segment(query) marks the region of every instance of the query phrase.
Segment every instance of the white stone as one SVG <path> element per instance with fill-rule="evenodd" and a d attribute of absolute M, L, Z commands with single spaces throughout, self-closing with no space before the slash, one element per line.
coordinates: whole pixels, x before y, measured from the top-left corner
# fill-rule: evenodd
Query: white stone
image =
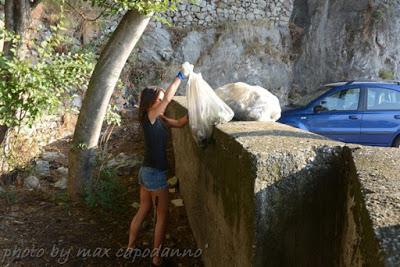
<path fill-rule="evenodd" d="M 246 19 L 253 20 L 254 20 L 254 14 L 250 13 L 248 13 L 246 17 L 248 18 Z"/>
<path fill-rule="evenodd" d="M 62 177 L 61 179 L 57 181 L 54 185 L 54 187 L 61 189 L 66 189 L 67 187 L 68 181 L 66 177 Z"/>
<path fill-rule="evenodd" d="M 199 12 L 200 11 L 200 7 L 196 6 L 192 6 L 191 10 L 193 11 L 191 12 Z"/>
<path fill-rule="evenodd" d="M 82 104 L 82 97 L 78 95 L 74 95 L 72 98 L 72 103 L 71 103 L 73 107 L 80 108 L 81 108 Z"/>
<path fill-rule="evenodd" d="M 36 163 L 35 170 L 37 175 L 42 176 L 50 176 L 50 165 L 48 161 L 42 160 L 37 160 Z"/>
<path fill-rule="evenodd" d="M 258 4 L 259 4 L 259 7 L 263 9 L 263 7 L 264 9 L 267 5 L 266 1 L 262 0 L 260 0 Z"/>
<path fill-rule="evenodd" d="M 184 206 L 183 199 L 175 199 L 171 200 L 171 202 L 174 206 L 179 207 L 180 207 Z"/>
<path fill-rule="evenodd" d="M 36 189 L 40 188 L 40 183 L 38 178 L 34 176 L 29 176 L 24 179 L 24 186 L 27 188 L 32 189 Z"/>
<path fill-rule="evenodd" d="M 199 0 L 199 6 L 202 7 L 206 7 L 207 6 L 207 2 L 204 0 Z"/>

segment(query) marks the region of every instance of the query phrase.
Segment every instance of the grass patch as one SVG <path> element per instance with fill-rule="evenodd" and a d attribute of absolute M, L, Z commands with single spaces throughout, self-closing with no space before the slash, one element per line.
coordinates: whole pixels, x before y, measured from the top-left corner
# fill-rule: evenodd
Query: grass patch
<path fill-rule="evenodd" d="M 16 192 L 12 191 L 3 191 L 5 192 L 0 192 L 0 198 L 5 199 L 5 200 L 9 206 L 10 205 L 15 204 L 17 201 L 17 197 Z"/>

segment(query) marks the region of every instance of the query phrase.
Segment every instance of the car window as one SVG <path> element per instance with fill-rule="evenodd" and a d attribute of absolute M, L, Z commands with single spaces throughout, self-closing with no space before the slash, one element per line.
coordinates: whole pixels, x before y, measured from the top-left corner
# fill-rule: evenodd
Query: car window
<path fill-rule="evenodd" d="M 370 110 L 400 110 L 400 92 L 399 92 L 395 90 L 382 88 L 368 88 L 367 109 Z"/>
<path fill-rule="evenodd" d="M 333 94 L 322 99 L 319 105 L 321 106 L 320 110 L 321 112 L 334 111 L 344 111 L 357 110 L 358 108 L 359 103 L 360 89 L 358 88 L 354 88 L 350 89 L 347 89 L 339 91 Z"/>

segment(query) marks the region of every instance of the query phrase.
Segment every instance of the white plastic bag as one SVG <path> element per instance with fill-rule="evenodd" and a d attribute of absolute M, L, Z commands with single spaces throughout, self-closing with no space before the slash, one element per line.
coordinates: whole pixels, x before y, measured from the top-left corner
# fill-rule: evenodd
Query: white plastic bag
<path fill-rule="evenodd" d="M 187 103 L 188 107 L 189 123 L 193 134 L 199 144 L 202 143 L 210 137 L 212 133 L 213 125 L 229 122 L 233 118 L 234 114 L 232 110 L 216 95 L 214 91 L 202 77 L 201 73 L 196 73 L 192 72 L 189 77 L 186 89 Z"/>
<path fill-rule="evenodd" d="M 245 121 L 277 121 L 281 115 L 281 108 L 278 98 L 267 90 L 259 86 L 252 86 L 241 82 L 233 83 L 227 84 L 215 90 L 215 93 L 235 112 L 235 119 Z"/>

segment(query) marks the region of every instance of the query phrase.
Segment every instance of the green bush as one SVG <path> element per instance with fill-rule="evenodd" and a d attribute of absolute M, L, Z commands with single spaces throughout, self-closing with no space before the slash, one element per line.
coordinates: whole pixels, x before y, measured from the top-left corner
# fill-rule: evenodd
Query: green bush
<path fill-rule="evenodd" d="M 100 207 L 106 210 L 121 211 L 127 206 L 126 198 L 128 191 L 126 187 L 119 181 L 114 169 L 103 169 L 97 179 L 93 179 L 85 188 L 84 199 L 87 205 L 93 208 Z"/>
<path fill-rule="evenodd" d="M 46 114 L 55 112 L 66 97 L 68 97 L 70 90 L 87 86 L 92 71 L 94 66 L 94 56 L 92 53 L 70 52 L 66 54 L 56 52 L 57 47 L 62 43 L 63 39 L 60 33 L 63 30 L 62 25 L 52 27 L 53 33 L 48 39 L 39 43 L 33 42 L 31 49 L 37 52 L 37 56 L 28 58 L 19 54 L 18 48 L 21 43 L 21 38 L 17 35 L 7 31 L 2 27 L 0 34 L 5 35 L 5 40 L 11 43 L 11 55 L 0 54 L 0 113 L 2 114 L 0 118 L 0 124 L 10 127 L 17 127 L 25 124 L 32 125 L 35 120 Z"/>
<path fill-rule="evenodd" d="M 178 0 L 157 0 L 153 1 L 143 0 L 142 1 L 138 0 L 134 1 L 130 0 L 83 0 L 86 1 L 91 1 L 92 5 L 96 5 L 105 8 L 109 12 L 113 14 L 121 13 L 125 11 L 134 9 L 138 11 L 143 14 L 148 14 L 152 12 L 158 13 L 159 12 L 163 12 L 167 10 L 175 10 L 177 2 L 178 3 L 182 1 Z"/>
<path fill-rule="evenodd" d="M 15 204 L 17 201 L 17 196 L 15 192 L 13 191 L 6 191 L 4 192 L 0 192 L 0 198 L 4 198 L 6 202 L 10 205 Z"/>

